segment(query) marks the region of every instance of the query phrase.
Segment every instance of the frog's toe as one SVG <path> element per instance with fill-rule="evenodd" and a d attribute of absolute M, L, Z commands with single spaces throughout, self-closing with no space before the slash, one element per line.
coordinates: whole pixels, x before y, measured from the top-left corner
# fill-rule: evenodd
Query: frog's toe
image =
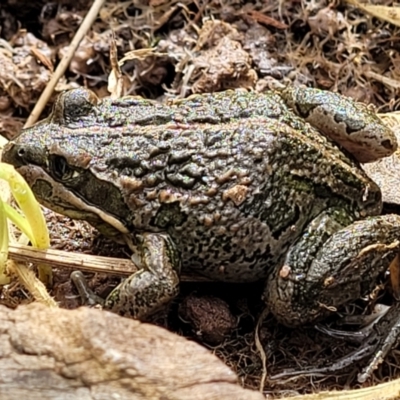
<path fill-rule="evenodd" d="M 100 305 L 104 305 L 104 300 L 93 292 L 89 287 L 85 277 L 81 271 L 73 271 L 70 276 L 70 278 L 74 284 L 79 293 L 83 305 L 92 306 L 100 304 Z"/>

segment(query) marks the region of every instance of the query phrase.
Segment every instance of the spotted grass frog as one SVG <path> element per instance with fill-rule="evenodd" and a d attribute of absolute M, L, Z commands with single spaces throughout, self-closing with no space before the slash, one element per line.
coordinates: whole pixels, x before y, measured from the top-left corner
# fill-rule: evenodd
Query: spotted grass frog
<path fill-rule="evenodd" d="M 214 280 L 230 282 L 266 281 L 264 295 L 267 305 L 279 321 L 289 326 L 311 323 L 334 312 L 338 307 L 372 292 L 379 277 L 383 275 L 399 250 L 400 217 L 396 215 L 381 215 L 381 190 L 363 171 L 358 162 L 368 162 L 390 154 L 398 147 L 394 135 L 368 107 L 333 93 L 312 89 L 286 89 L 280 92 L 255 93 L 240 90 L 194 96 L 164 104 L 137 97 L 99 100 L 91 91 L 81 88 L 60 94 L 49 117 L 28 129 L 6 147 L 2 159 L 14 165 L 29 183 L 40 202 L 56 211 L 74 218 L 85 219 L 105 234 L 130 245 L 140 270 L 121 283 L 106 299 L 105 307 L 124 315 L 143 318 L 171 300 L 178 293 L 180 268 L 193 270 Z"/>

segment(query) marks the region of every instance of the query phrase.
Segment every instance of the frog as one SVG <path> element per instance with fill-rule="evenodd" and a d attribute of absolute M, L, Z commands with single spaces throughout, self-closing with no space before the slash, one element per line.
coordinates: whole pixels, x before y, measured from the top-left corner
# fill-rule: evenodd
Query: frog
<path fill-rule="evenodd" d="M 104 307 L 123 316 L 144 319 L 169 303 L 178 294 L 181 271 L 190 270 L 214 281 L 231 282 L 265 282 L 263 296 L 267 307 L 279 322 L 291 327 L 314 323 L 336 312 L 339 307 L 371 294 L 399 251 L 400 217 L 394 214 L 382 215 L 382 197 L 380 189 L 359 165 L 391 154 L 398 148 L 394 134 L 368 106 L 332 92 L 309 88 L 288 88 L 260 93 L 238 89 L 215 93 L 193 95 L 185 99 L 169 100 L 163 103 L 134 96 L 100 99 L 89 89 L 78 88 L 60 93 L 49 116 L 31 127 L 22 130 L 21 135 L 5 147 L 1 160 L 13 165 L 29 184 L 38 200 L 46 207 L 75 219 L 86 220 L 104 234 L 130 247 L 139 270 L 118 285 L 105 300 Z"/>

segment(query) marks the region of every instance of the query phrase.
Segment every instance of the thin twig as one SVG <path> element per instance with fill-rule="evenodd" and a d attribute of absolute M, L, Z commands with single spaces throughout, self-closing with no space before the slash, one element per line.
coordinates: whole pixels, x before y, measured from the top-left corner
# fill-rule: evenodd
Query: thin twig
<path fill-rule="evenodd" d="M 262 324 L 265 319 L 268 315 L 269 311 L 268 307 L 265 307 L 258 319 L 255 331 L 255 343 L 256 347 L 260 354 L 260 356 L 262 363 L 262 374 L 260 382 L 259 390 L 262 394 L 264 389 L 267 376 L 267 357 L 260 339 L 259 335 L 259 331 Z"/>
<path fill-rule="evenodd" d="M 9 245 L 9 259 L 19 262 L 23 262 L 44 263 L 52 267 L 65 268 L 75 270 L 79 270 L 91 272 L 106 273 L 117 275 L 126 276 L 130 275 L 139 270 L 130 259 L 126 259 L 89 255 L 80 253 L 76 253 L 52 249 L 39 249 L 14 243 Z M 182 281 L 200 282 L 209 281 L 207 278 L 194 274 L 184 273 L 181 278 Z"/>

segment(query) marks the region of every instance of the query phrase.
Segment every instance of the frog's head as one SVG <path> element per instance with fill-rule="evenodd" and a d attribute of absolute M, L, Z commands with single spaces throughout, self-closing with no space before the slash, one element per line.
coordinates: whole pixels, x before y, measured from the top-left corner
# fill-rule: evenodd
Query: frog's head
<path fill-rule="evenodd" d="M 2 161 L 13 165 L 29 184 L 38 200 L 47 207 L 75 219 L 82 219 L 86 220 L 108 236 L 114 236 L 128 233 L 127 224 L 128 212 L 119 188 L 109 180 L 103 180 L 96 175 L 91 166 L 91 162 L 95 151 L 94 146 L 86 151 L 82 142 L 88 143 L 85 129 L 95 118 L 98 99 L 93 93 L 84 89 L 76 89 L 61 94 L 58 98 L 49 117 L 33 126 L 23 130 L 20 136 L 4 148 Z"/>

